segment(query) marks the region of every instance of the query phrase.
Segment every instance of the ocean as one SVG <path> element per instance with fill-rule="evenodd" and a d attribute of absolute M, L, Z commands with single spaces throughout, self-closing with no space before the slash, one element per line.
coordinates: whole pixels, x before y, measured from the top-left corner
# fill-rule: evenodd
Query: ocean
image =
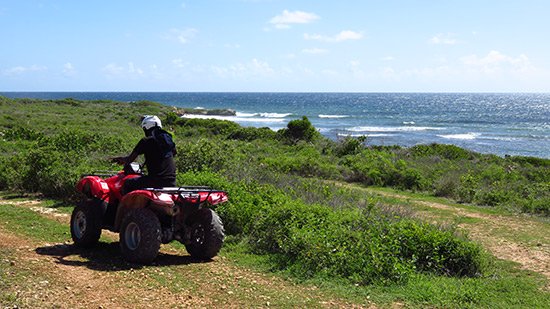
<path fill-rule="evenodd" d="M 550 158 L 550 94 L 546 93 L 342 93 L 200 93 L 156 92 L 0 92 L 0 95 L 12 98 L 33 98 L 48 99 L 71 98 L 86 100 L 100 99 L 130 102 L 144 100 L 149 100 L 172 106 L 211 109 L 232 109 L 237 112 L 236 116 L 220 118 L 236 122 L 244 126 L 265 127 L 277 130 L 285 127 L 290 120 L 307 116 L 314 126 L 324 135 L 332 139 L 338 139 L 347 136 L 367 136 L 367 145 L 394 145 L 409 146 L 434 143 L 452 144 L 482 153 L 490 153 L 500 155 L 518 155 Z"/>

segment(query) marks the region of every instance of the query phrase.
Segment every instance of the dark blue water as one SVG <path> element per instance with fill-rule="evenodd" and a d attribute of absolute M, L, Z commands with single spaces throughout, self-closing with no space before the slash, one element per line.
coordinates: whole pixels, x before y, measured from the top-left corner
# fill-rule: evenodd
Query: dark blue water
<path fill-rule="evenodd" d="M 87 100 L 100 99 L 132 102 L 130 101 L 148 100 L 179 107 L 214 108 L 229 108 L 237 111 L 237 117 L 225 118 L 246 126 L 269 127 L 275 130 L 286 127 L 287 122 L 305 115 L 325 136 L 336 139 L 345 136 L 367 136 L 367 143 L 373 145 L 396 145 L 409 146 L 418 144 L 437 143 L 453 144 L 475 151 L 500 155 L 523 155 L 550 158 L 550 94 L 498 94 L 454 93 L 190 93 L 60 92 L 5 92 L 0 95 L 15 98 L 25 97 L 46 99 L 71 98 Z"/>

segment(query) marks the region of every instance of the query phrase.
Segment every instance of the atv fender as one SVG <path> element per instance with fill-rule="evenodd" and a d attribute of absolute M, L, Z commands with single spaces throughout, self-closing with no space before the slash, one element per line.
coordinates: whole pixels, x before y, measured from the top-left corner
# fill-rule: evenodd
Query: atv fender
<path fill-rule="evenodd" d="M 85 176 L 77 183 L 76 187 L 77 191 L 81 192 L 89 198 L 96 198 L 108 202 L 109 196 L 109 187 L 107 183 L 102 179 L 98 176 Z"/>
<path fill-rule="evenodd" d="M 124 195 L 118 207 L 114 227 L 115 231 L 119 230 L 124 217 L 130 210 L 142 208 L 148 208 L 158 215 L 175 216 L 177 213 L 174 202 L 172 199 L 171 195 L 164 193 L 145 190 L 136 190 Z"/>

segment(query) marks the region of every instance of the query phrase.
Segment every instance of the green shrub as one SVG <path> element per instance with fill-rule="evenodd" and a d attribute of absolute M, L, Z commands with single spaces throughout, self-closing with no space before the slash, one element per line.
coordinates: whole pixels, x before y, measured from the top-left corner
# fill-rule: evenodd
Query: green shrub
<path fill-rule="evenodd" d="M 36 148 L 18 156 L 17 159 L 11 162 L 13 171 L 17 171 L 17 175 L 12 175 L 11 188 L 27 192 L 40 192 L 46 196 L 66 200 L 74 199 L 76 195 L 74 187 L 80 176 L 83 172 L 81 164 L 81 157 L 71 153 L 62 153 L 57 151 L 53 148 Z"/>
<path fill-rule="evenodd" d="M 432 226 L 407 220 L 396 221 L 380 220 L 379 216 L 367 217 L 358 211 L 333 211 L 326 207 L 304 204 L 297 202 L 288 202 L 276 207 L 266 208 L 255 221 L 251 233 L 251 243 L 258 252 L 274 254 L 278 268 L 289 270 L 301 276 L 308 277 L 323 275 L 348 279 L 361 284 L 369 284 L 375 282 L 397 282 L 406 281 L 415 270 L 455 276 L 472 276 L 479 275 L 484 265 L 480 247 L 458 238 L 450 231 L 440 230 Z"/>
<path fill-rule="evenodd" d="M 519 156 L 515 156 L 507 158 L 511 161 L 523 165 L 527 164 L 531 165 L 535 167 L 541 167 L 550 168 L 550 159 L 539 158 L 535 157 Z"/>
<path fill-rule="evenodd" d="M 479 182 L 478 178 L 470 174 L 467 174 L 460 177 L 460 186 L 458 189 L 458 201 L 464 203 L 471 203 L 474 199 L 475 194 L 479 187 Z"/>
<path fill-rule="evenodd" d="M 352 174 L 348 176 L 348 181 L 354 181 L 361 182 L 367 185 L 384 186 L 392 186 L 403 189 L 423 189 L 429 186 L 427 182 L 419 171 L 411 167 L 403 160 L 398 160 L 394 154 L 371 149 L 367 149 L 356 155 L 350 155 L 343 157 L 339 163 L 350 168 Z"/>
<path fill-rule="evenodd" d="M 472 159 L 474 156 L 472 152 L 454 145 L 438 144 L 435 143 L 427 145 L 417 145 L 412 147 L 407 151 L 415 157 L 438 156 L 450 160 L 468 159 Z"/>
<path fill-rule="evenodd" d="M 176 166 L 179 172 L 208 170 L 217 171 L 223 170 L 229 163 L 233 154 L 232 147 L 227 143 L 217 142 L 211 139 L 200 138 L 195 141 L 188 141 L 177 144 Z"/>
<path fill-rule="evenodd" d="M 366 136 L 362 136 L 355 138 L 350 136 L 346 136 L 346 137 L 338 141 L 337 145 L 335 148 L 335 154 L 340 157 L 348 155 L 354 155 L 360 152 L 364 148 L 364 144 L 368 138 Z"/>
<path fill-rule="evenodd" d="M 484 259 L 478 246 L 455 236 L 451 230 L 442 230 L 430 225 L 407 220 L 386 219 L 379 214 L 368 216 L 366 212 L 374 211 L 372 207 L 359 209 L 337 210 L 314 204 L 306 204 L 298 200 L 288 198 L 286 194 L 269 186 L 242 182 L 235 183 L 226 181 L 219 175 L 209 172 L 189 173 L 178 174 L 178 182 L 190 185 L 207 185 L 228 191 L 230 199 L 228 203 L 220 205 L 217 209 L 223 220 L 228 234 L 243 237 L 249 240 L 248 244 L 255 252 L 269 255 L 276 268 L 287 271 L 304 278 L 323 276 L 346 279 L 359 284 L 402 282 L 407 280 L 416 271 L 428 272 L 453 276 L 477 276 L 484 268 Z"/>
<path fill-rule="evenodd" d="M 305 115 L 302 119 L 298 119 L 290 121 L 287 125 L 287 128 L 280 130 L 282 136 L 288 141 L 292 143 L 296 143 L 299 141 L 313 142 L 322 136 L 320 134 Z"/>
<path fill-rule="evenodd" d="M 439 177 L 434 181 L 433 187 L 435 196 L 457 198 L 458 194 L 458 189 L 460 185 L 460 174 L 455 171 L 450 171 L 445 173 Z"/>
<path fill-rule="evenodd" d="M 389 237 L 399 240 L 400 255 L 411 260 L 414 264 L 417 270 L 424 271 L 431 271 L 436 273 L 454 276 L 468 276 L 470 277 L 479 275 L 484 266 L 484 262 L 483 253 L 480 246 L 455 236 L 451 230 L 439 230 L 425 223 L 419 223 L 408 220 L 403 220 L 394 224 L 390 230 Z"/>
<path fill-rule="evenodd" d="M 293 154 L 289 153 L 284 153 L 278 156 L 275 156 L 263 159 L 261 162 L 267 164 L 270 170 L 274 170 L 283 173 L 289 173 L 306 177 L 317 177 L 329 179 L 333 179 L 338 178 L 339 172 L 336 166 L 325 157 L 320 154 L 316 149 L 317 148 L 304 144 L 300 144 Z"/>
<path fill-rule="evenodd" d="M 55 103 L 60 104 L 72 106 L 74 107 L 79 106 L 83 103 L 81 102 L 83 101 L 72 98 L 66 98 L 62 99 L 54 100 Z"/>
<path fill-rule="evenodd" d="M 142 100 L 134 103 L 137 107 L 159 107 L 157 108 L 163 107 L 163 105 L 157 102 L 150 101 L 146 100 Z"/>
<path fill-rule="evenodd" d="M 20 173 L 19 166 L 22 164 L 17 156 L 0 156 L 0 190 L 6 190 L 10 189 L 12 190 L 17 188 L 19 183 L 21 183 L 20 178 Z"/>
<path fill-rule="evenodd" d="M 25 140 L 30 141 L 34 141 L 38 140 L 43 137 L 43 134 L 32 129 L 27 127 L 21 127 L 17 126 L 6 130 L 4 133 L 4 138 L 9 141 Z"/>
<path fill-rule="evenodd" d="M 244 127 L 234 131 L 230 133 L 228 137 L 229 139 L 245 141 L 251 141 L 259 139 L 274 139 L 276 136 L 276 132 L 275 132 L 269 128 L 265 127 L 261 128 L 248 127 Z"/>
<path fill-rule="evenodd" d="M 180 117 L 174 112 L 168 112 L 163 122 L 166 125 L 171 125 L 175 124 Z"/>
<path fill-rule="evenodd" d="M 181 127 L 182 131 L 177 130 L 186 136 L 205 135 L 228 135 L 240 129 L 240 125 L 233 122 L 224 120 L 206 119 L 180 118 L 174 123 L 178 126 Z"/>

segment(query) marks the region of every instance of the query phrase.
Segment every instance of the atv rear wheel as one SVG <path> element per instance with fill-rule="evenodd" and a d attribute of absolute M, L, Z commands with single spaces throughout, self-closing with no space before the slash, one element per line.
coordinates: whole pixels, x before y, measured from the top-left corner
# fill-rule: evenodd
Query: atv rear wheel
<path fill-rule="evenodd" d="M 130 262 L 142 264 L 150 264 L 157 256 L 160 248 L 161 240 L 161 226 L 158 217 L 149 209 L 143 208 L 130 211 L 124 218 L 121 225 L 120 234 L 120 241 L 121 253 L 124 259 Z"/>
<path fill-rule="evenodd" d="M 199 210 L 189 218 L 190 230 L 190 241 L 184 245 L 191 256 L 196 258 L 208 260 L 217 255 L 222 246 L 224 237 L 224 231 L 223 224 L 217 213 L 210 209 L 206 208 Z"/>
<path fill-rule="evenodd" d="M 80 202 L 74 209 L 71 216 L 70 229 L 72 238 L 76 246 L 83 247 L 90 247 L 96 244 L 100 238 L 102 225 L 102 218 L 103 204 L 104 202 L 98 199 L 88 199 Z"/>

